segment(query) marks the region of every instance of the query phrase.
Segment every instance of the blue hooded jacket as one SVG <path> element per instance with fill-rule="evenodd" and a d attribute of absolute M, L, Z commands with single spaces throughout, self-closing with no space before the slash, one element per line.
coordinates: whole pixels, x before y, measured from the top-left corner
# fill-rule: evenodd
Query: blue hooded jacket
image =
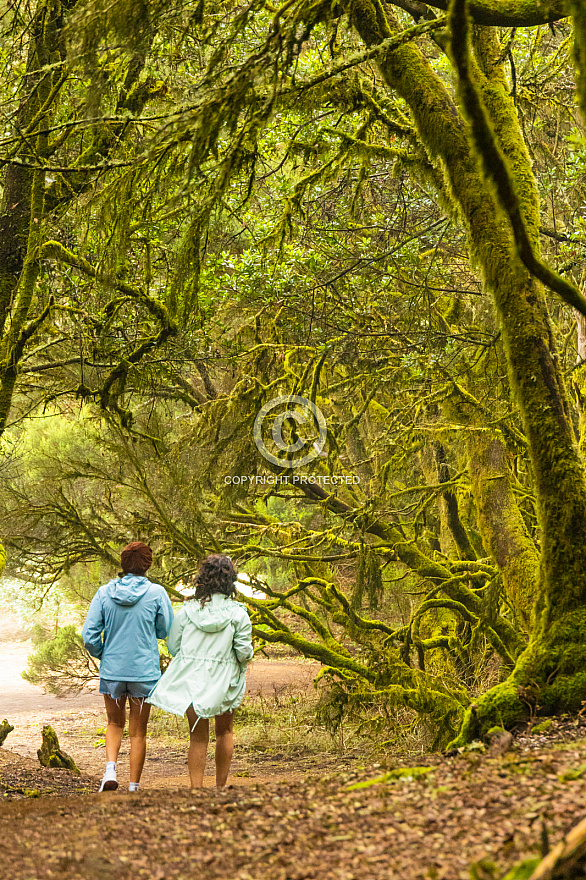
<path fill-rule="evenodd" d="M 127 574 L 121 578 L 112 580 L 107 584 L 99 588 L 92 601 L 82 631 L 82 638 L 89 653 L 96 658 L 101 658 L 100 677 L 107 680 L 126 681 L 154 681 L 160 678 L 159 654 L 157 640 L 167 638 L 174 616 L 172 606 L 167 594 L 162 586 L 150 582 L 147 577 Z"/>

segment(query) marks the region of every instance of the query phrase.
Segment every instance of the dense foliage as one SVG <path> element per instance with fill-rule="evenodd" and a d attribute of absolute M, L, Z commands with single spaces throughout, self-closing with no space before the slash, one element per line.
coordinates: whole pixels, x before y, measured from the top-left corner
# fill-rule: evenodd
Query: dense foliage
<path fill-rule="evenodd" d="M 586 222 L 583 211 L 586 155 L 574 73 L 580 89 L 586 36 L 577 6 L 573 55 L 571 5 L 472 3 L 472 25 L 460 0 L 443 16 L 443 3 L 326 2 L 179 4 L 40 0 L 12 5 L 3 18 L 3 198 L 0 219 L 0 425 L 3 431 L 0 521 L 12 575 L 87 598 L 87 566 L 99 559 L 106 573 L 116 571 L 118 550 L 130 539 L 149 540 L 156 553 L 158 578 L 171 590 L 189 581 L 206 552 L 227 551 L 268 596 L 249 599 L 260 643 L 282 642 L 324 663 L 322 713 L 334 727 L 346 711 L 386 727 L 406 714 L 430 725 L 435 743 L 476 734 L 496 722 L 512 724 L 529 712 L 579 708 L 586 695 L 583 667 L 586 584 L 586 495 L 582 459 L 586 301 L 580 293 Z M 314 477 L 314 483 L 279 479 L 293 472 L 260 456 L 252 435 L 256 415 L 274 396 L 295 394 L 317 403 L 328 423 L 324 454 L 294 473 Z M 291 417 L 283 428 L 293 443 L 300 433 Z"/>

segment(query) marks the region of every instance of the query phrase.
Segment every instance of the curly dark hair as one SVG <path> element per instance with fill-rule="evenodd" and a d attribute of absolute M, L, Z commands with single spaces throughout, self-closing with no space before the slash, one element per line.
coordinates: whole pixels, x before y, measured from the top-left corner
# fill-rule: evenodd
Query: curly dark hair
<path fill-rule="evenodd" d="M 219 593 L 232 598 L 236 595 L 235 582 L 237 578 L 237 571 L 230 557 L 218 554 L 211 554 L 202 563 L 195 579 L 195 594 L 192 599 L 199 601 L 202 607 L 209 602 L 214 594 Z"/>

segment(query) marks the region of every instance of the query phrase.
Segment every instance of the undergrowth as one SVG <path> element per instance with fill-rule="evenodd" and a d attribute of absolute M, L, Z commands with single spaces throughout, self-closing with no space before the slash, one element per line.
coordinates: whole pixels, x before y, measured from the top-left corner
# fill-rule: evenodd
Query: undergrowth
<path fill-rule="evenodd" d="M 333 728 L 320 720 L 318 694 L 302 694 L 289 687 L 280 687 L 268 695 L 260 693 L 247 696 L 235 715 L 234 728 L 235 738 L 239 746 L 261 751 L 288 751 L 331 755 L 357 751 L 366 758 L 380 757 L 391 754 L 420 754 L 429 751 L 429 735 L 417 721 L 406 713 L 398 713 L 394 719 L 382 718 L 374 707 L 369 723 L 343 720 Z M 149 736 L 185 740 L 190 736 L 187 720 L 153 707 L 149 724 Z M 210 737 L 214 739 L 214 725 L 210 724 Z"/>
<path fill-rule="evenodd" d="M 329 733 L 323 725 L 316 723 L 316 697 L 300 695 L 288 689 L 276 689 L 272 695 L 257 694 L 248 696 L 235 714 L 234 727 L 235 737 L 239 745 L 264 751 L 268 750 L 288 748 L 295 750 L 301 749 L 312 752 L 339 752 L 345 750 L 344 732 Z M 149 724 L 149 735 L 153 737 L 189 738 L 188 721 L 153 707 Z M 214 739 L 214 725 L 210 724 L 210 737 Z"/>

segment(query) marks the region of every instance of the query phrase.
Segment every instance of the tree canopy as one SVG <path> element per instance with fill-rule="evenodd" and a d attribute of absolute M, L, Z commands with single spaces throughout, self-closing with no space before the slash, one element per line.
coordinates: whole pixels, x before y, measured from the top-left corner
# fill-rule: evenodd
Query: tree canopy
<path fill-rule="evenodd" d="M 429 725 L 437 745 L 473 737 L 496 723 L 513 724 L 529 712 L 579 710 L 585 698 L 586 488 L 584 479 L 585 313 L 583 296 L 586 18 L 580 3 L 525 0 L 436 1 L 302 0 L 178 4 L 41 0 L 13 4 L 2 17 L 3 115 L 0 237 L 0 428 L 3 432 L 0 522 L 11 574 L 88 597 L 87 565 L 114 571 L 120 546 L 134 537 L 152 542 L 159 578 L 172 591 L 189 580 L 207 551 L 228 551 L 267 596 L 248 599 L 259 641 L 286 643 L 323 663 L 323 714 L 335 726 L 345 711 L 386 726 L 405 712 Z M 297 472 L 308 480 L 282 480 L 290 470 L 261 457 L 253 439 L 258 410 L 278 396 L 301 395 L 319 407 L 328 423 L 325 452 Z M 291 418 L 284 426 L 293 443 L 300 434 Z"/>

